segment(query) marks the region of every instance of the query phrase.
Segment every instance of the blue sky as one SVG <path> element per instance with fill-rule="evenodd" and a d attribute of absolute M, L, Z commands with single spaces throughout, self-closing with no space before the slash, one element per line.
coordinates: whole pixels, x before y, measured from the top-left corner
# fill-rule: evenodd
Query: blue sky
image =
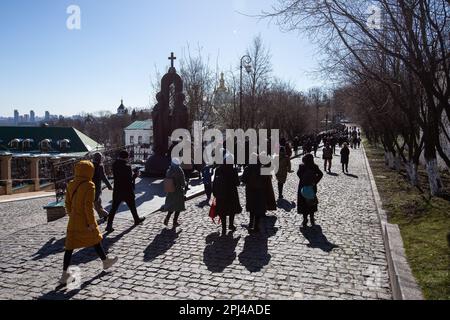
<path fill-rule="evenodd" d="M 238 11 L 248 14 L 256 14 L 271 7 L 275 0 L 83 0 L 1 0 L 0 5 L 0 115 L 12 115 L 14 108 L 25 114 L 32 109 L 40 116 L 48 109 L 52 114 L 69 115 L 104 110 L 115 111 L 122 97 L 126 106 L 142 108 L 149 106 L 149 95 L 153 95 L 151 83 L 155 77 L 155 69 L 165 73 L 168 62 L 167 58 L 172 50 L 179 58 L 189 45 L 192 51 L 200 46 L 204 55 L 208 57 L 214 67 L 217 59 L 220 69 L 228 70 L 238 65 L 239 58 L 245 51 L 254 36 L 260 34 L 271 51 L 274 74 L 283 79 L 292 82 L 300 91 L 322 83 L 308 73 L 318 66 L 316 49 L 307 40 L 294 33 L 284 33 L 268 21 L 242 15 Z M 66 29 L 67 7 L 74 4 L 81 8 L 81 30 L 70 30 Z"/>

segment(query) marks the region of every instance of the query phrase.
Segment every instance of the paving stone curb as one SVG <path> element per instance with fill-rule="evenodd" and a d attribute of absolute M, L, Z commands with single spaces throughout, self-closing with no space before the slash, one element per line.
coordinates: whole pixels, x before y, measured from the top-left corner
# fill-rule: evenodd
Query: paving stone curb
<path fill-rule="evenodd" d="M 414 277 L 406 257 L 402 238 L 398 225 L 388 223 L 386 213 L 384 209 L 382 209 L 382 203 L 365 149 L 362 143 L 362 147 L 365 161 L 377 210 L 382 230 L 382 234 L 385 247 L 389 274 L 393 298 L 395 300 L 424 300 L 423 294 Z"/>

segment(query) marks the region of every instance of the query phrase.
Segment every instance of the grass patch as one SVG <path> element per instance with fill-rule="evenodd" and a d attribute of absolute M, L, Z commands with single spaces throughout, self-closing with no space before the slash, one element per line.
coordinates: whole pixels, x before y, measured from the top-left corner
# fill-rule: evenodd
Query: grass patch
<path fill-rule="evenodd" d="M 450 201 L 437 197 L 430 197 L 426 173 L 423 168 L 419 168 L 419 174 L 420 188 L 413 187 L 408 183 L 405 172 L 397 172 L 388 168 L 384 163 L 384 153 L 381 147 L 368 144 L 366 140 L 365 147 L 369 161 L 383 204 L 388 216 L 388 222 L 399 225 L 408 261 L 426 299 L 433 300 L 450 300 L 450 279 L 449 275 L 450 265 L 450 250 L 447 241 L 447 235 L 450 231 Z M 450 187 L 450 175 L 446 172 L 443 176 L 444 186 Z"/>

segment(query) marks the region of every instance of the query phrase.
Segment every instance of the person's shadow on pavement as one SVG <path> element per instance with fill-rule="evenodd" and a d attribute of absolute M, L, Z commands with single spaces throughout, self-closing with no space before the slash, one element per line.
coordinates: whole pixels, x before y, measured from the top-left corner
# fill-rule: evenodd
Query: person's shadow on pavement
<path fill-rule="evenodd" d="M 65 238 L 66 237 L 56 240 L 56 237 L 52 237 L 35 253 L 32 259 L 34 261 L 40 260 L 52 255 L 64 252 Z M 98 256 L 95 252 L 91 247 L 86 247 L 88 248 L 83 248 L 74 252 L 72 260 L 73 264 L 86 263 L 98 259 Z M 132 225 L 119 234 L 118 234 L 111 238 L 107 236 L 110 234 L 104 233 L 103 238 L 102 244 L 105 250 L 105 253 L 108 253 L 108 248 L 112 246 L 127 234 L 133 230 L 136 226 Z"/>
<path fill-rule="evenodd" d="M 282 209 L 287 212 L 291 212 L 295 207 L 296 209 L 296 204 L 295 202 L 291 202 L 285 199 L 281 199 L 277 200 L 277 207 Z"/>
<path fill-rule="evenodd" d="M 92 247 L 86 247 L 88 248 L 83 248 L 74 252 L 72 260 L 72 264 L 75 265 L 82 263 L 87 263 L 99 259 L 98 255 Z M 132 225 L 120 233 L 112 237 L 108 237 L 112 234 L 104 233 L 103 238 L 102 245 L 106 254 L 108 254 L 109 249 L 117 242 L 130 232 L 138 226 Z"/>
<path fill-rule="evenodd" d="M 253 273 L 261 271 L 263 267 L 269 264 L 271 256 L 268 252 L 268 239 L 276 234 L 278 230 L 275 226 L 277 218 L 274 216 L 268 216 L 263 218 L 261 223 L 262 227 L 260 232 L 255 234 L 251 234 L 245 238 L 244 246 L 243 250 L 239 255 L 239 260 L 242 265 L 249 271 Z"/>
<path fill-rule="evenodd" d="M 105 272 L 107 271 L 103 271 L 89 280 L 81 283 L 79 287 L 71 290 L 65 285 L 58 284 L 56 288 L 49 292 L 42 295 L 38 300 L 68 300 L 72 298 L 85 288 L 92 284 L 96 280 L 98 280 L 109 273 Z"/>
<path fill-rule="evenodd" d="M 203 260 L 209 271 L 216 273 L 220 273 L 224 271 L 229 265 L 231 265 L 236 258 L 236 248 L 239 241 L 241 237 L 234 238 L 233 233 L 230 232 L 227 236 L 220 236 L 220 233 L 216 232 L 211 234 L 206 237 L 206 245 L 203 256 Z"/>
<path fill-rule="evenodd" d="M 318 248 L 326 252 L 331 252 L 334 248 L 338 248 L 338 246 L 328 241 L 328 240 L 324 234 L 323 235 L 322 229 L 320 225 L 316 225 L 312 227 L 307 227 L 305 228 L 301 227 L 300 230 L 303 235 L 309 242 L 308 247 L 313 248 Z"/>
<path fill-rule="evenodd" d="M 64 252 L 65 237 L 58 240 L 57 241 L 55 237 L 53 237 L 47 241 L 34 255 L 32 259 L 34 261 L 36 261 L 47 257 L 51 255 L 59 253 Z"/>
<path fill-rule="evenodd" d="M 179 235 L 182 231 L 181 230 L 177 232 L 175 229 L 163 229 L 153 240 L 147 247 L 144 251 L 144 261 L 149 262 L 168 251 L 175 243 Z"/>

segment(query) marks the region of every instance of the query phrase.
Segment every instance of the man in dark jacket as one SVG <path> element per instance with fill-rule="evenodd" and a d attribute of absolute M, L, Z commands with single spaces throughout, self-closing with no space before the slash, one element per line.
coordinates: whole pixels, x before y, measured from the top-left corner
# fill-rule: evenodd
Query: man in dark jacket
<path fill-rule="evenodd" d="M 103 164 L 103 157 L 101 153 L 98 152 L 93 155 L 94 172 L 93 181 L 95 185 L 95 190 L 94 207 L 100 218 L 105 220 L 108 216 L 108 212 L 103 208 L 102 203 L 101 197 L 102 191 L 102 182 L 104 182 L 109 190 L 113 189 L 107 177 L 106 176 Z"/>
<path fill-rule="evenodd" d="M 121 151 L 118 158 L 113 165 L 114 185 L 112 206 L 108 218 L 108 223 L 106 228 L 106 232 L 112 232 L 115 230 L 112 228 L 114 217 L 121 203 L 126 202 L 134 218 L 135 225 L 141 224 L 145 219 L 138 216 L 135 202 L 134 185 L 134 181 L 137 177 L 137 173 L 133 174 L 130 164 L 128 162 L 129 155 L 127 151 Z"/>

